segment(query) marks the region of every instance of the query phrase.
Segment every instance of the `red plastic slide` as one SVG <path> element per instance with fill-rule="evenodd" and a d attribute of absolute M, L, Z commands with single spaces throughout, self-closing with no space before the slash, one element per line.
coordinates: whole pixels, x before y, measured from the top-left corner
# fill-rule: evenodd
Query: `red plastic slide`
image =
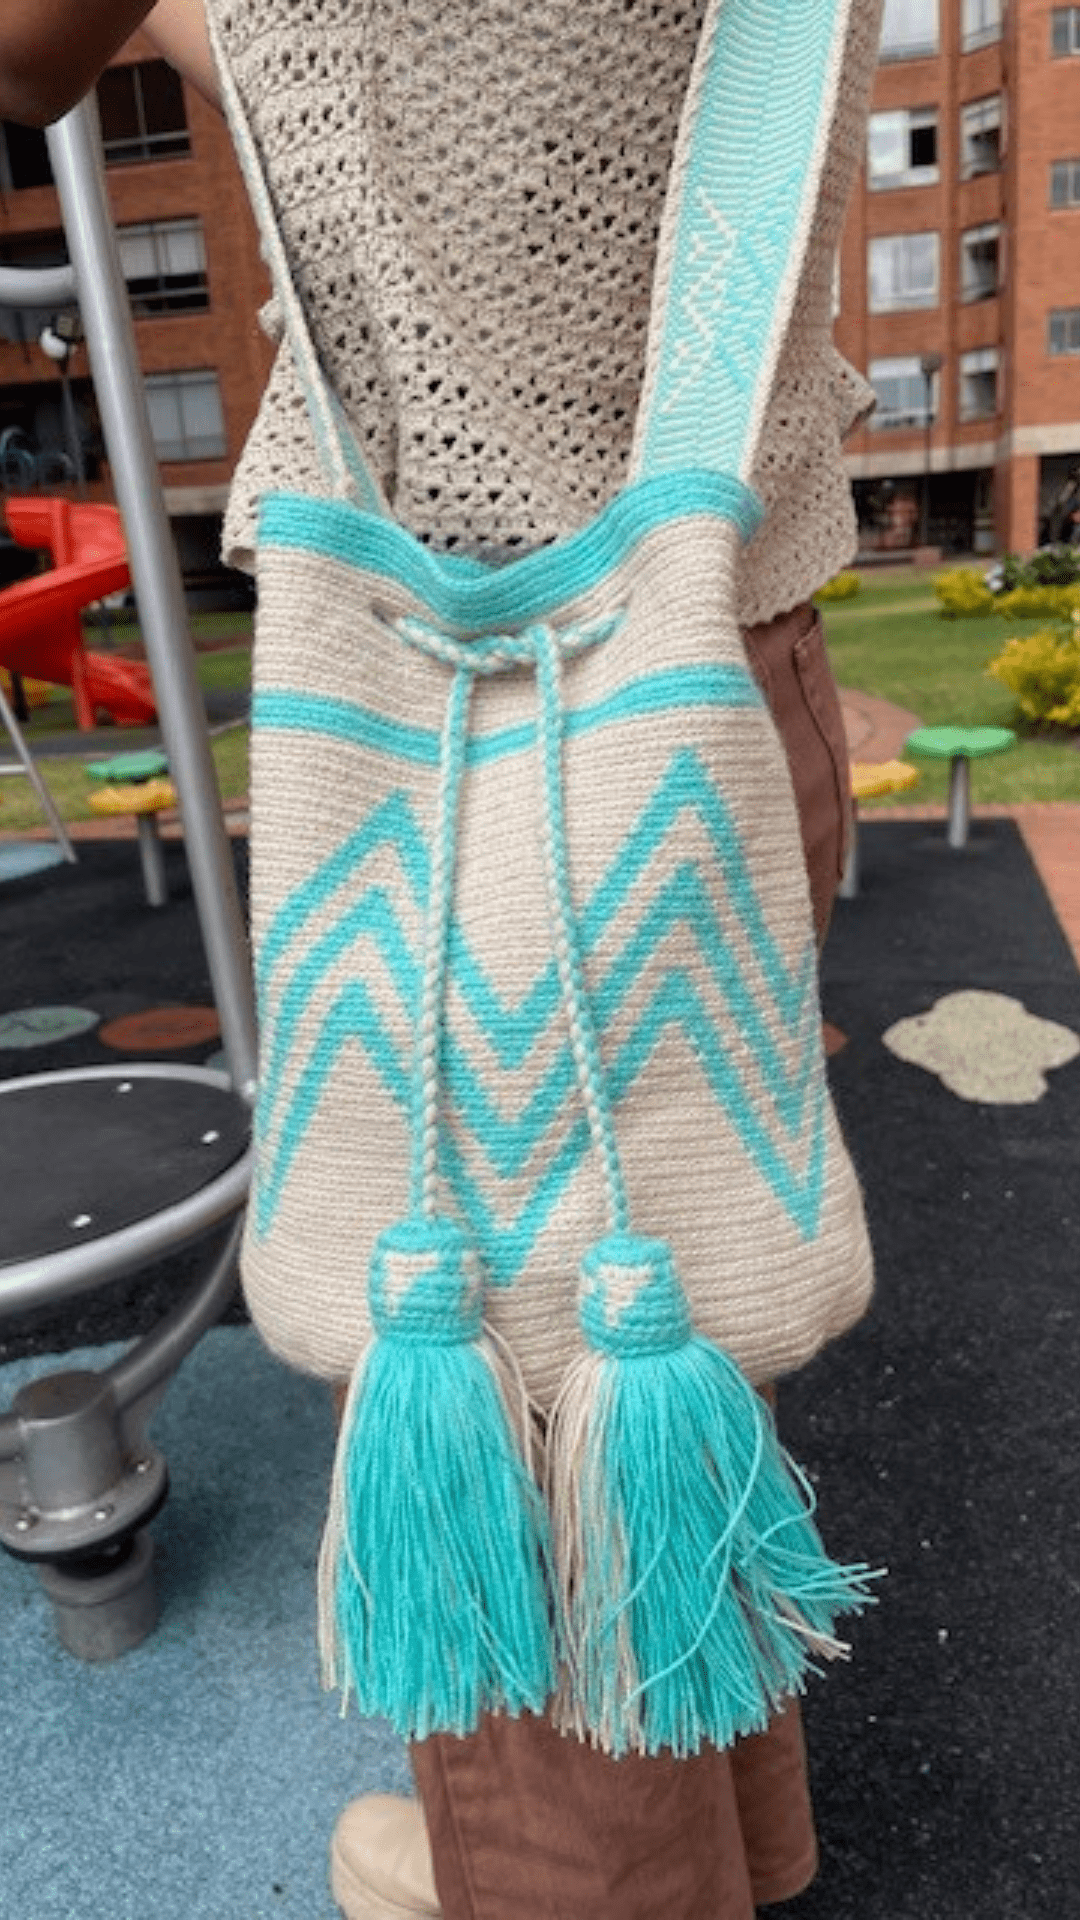
<path fill-rule="evenodd" d="M 7 526 L 16 543 L 29 548 L 49 548 L 54 562 L 53 570 L 0 589 L 0 665 L 25 676 L 71 686 L 78 726 L 87 731 L 95 725 L 95 708 L 105 708 L 120 725 L 146 725 L 156 718 L 150 671 L 143 664 L 85 650 L 79 612 L 84 606 L 131 584 L 121 517 L 115 508 L 104 505 L 77 505 L 60 498 L 8 498 L 3 505 Z"/>

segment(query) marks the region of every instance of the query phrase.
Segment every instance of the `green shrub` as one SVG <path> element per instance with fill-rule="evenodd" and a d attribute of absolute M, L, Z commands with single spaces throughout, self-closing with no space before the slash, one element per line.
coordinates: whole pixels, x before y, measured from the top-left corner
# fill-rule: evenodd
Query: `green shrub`
<path fill-rule="evenodd" d="M 997 593 L 1009 592 L 1022 585 L 1033 584 L 1025 580 L 1025 564 L 1019 554 L 1007 551 L 993 570 L 998 577 L 995 581 L 993 590 Z"/>
<path fill-rule="evenodd" d="M 1034 586 L 1069 586 L 1080 582 L 1080 551 L 1068 545 L 1060 544 L 1036 550 L 1022 566 L 1019 584 Z"/>
<path fill-rule="evenodd" d="M 995 594 L 1007 594 L 1018 588 L 1063 587 L 1080 583 L 1080 549 L 1060 544 L 1034 551 L 1026 561 L 1015 553 L 1007 552 L 992 570 Z"/>
<path fill-rule="evenodd" d="M 1047 616 L 1066 621 L 1080 605 L 1080 586 L 1022 584 L 994 597 L 993 610 L 1005 617 L 1024 618 Z"/>
<path fill-rule="evenodd" d="M 1022 714 L 1035 724 L 1080 729 L 1080 620 L 1069 631 L 1043 631 L 1024 637 L 1012 637 L 990 664 L 988 672 L 1015 695 Z"/>
<path fill-rule="evenodd" d="M 955 568 L 935 576 L 933 583 L 944 616 L 950 618 L 983 616 L 995 611 L 995 598 L 979 571 L 973 568 Z"/>
<path fill-rule="evenodd" d="M 815 602 L 830 602 L 847 600 L 859 593 L 861 583 L 859 574 L 852 570 L 846 570 L 835 576 L 813 595 Z"/>

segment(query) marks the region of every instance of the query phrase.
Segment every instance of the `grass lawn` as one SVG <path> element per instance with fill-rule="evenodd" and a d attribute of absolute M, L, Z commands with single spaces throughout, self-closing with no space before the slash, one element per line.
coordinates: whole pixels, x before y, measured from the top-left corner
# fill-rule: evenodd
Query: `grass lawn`
<path fill-rule="evenodd" d="M 929 572 L 880 579 L 864 574 L 860 593 L 849 601 L 827 604 L 822 608 L 833 666 L 840 685 L 879 696 L 916 713 L 924 724 L 1012 725 L 1021 737 L 1013 751 L 971 763 L 974 801 L 1010 803 L 1025 800 L 1080 800 L 1080 740 L 1042 738 L 1026 730 L 1009 691 L 987 675 L 988 664 L 1012 634 L 1033 632 L 1052 623 L 1045 620 L 1007 621 L 993 614 L 979 619 L 946 619 L 938 612 Z M 912 800 L 945 802 L 948 764 L 921 760 L 919 786 L 905 796 Z"/>
<path fill-rule="evenodd" d="M 38 759 L 38 767 L 61 815 L 67 822 L 94 818 L 88 799 L 95 786 L 85 771 L 85 762 L 72 756 Z M 223 799 L 237 798 L 246 795 L 248 776 L 248 735 L 245 727 L 238 725 L 215 737 L 211 744 Z M 42 814 L 28 781 L 22 778 L 5 777 L 0 785 L 0 837 L 45 825 Z M 124 751 L 123 733 L 119 730 L 110 752 Z M 92 758 L 103 757 L 99 748 Z"/>
<path fill-rule="evenodd" d="M 211 613 L 195 613 L 190 616 L 190 629 L 197 647 L 220 646 L 229 642 L 250 645 L 253 621 L 253 613 L 242 611 L 220 611 Z M 137 622 L 129 615 L 111 614 L 108 619 L 106 647 L 122 647 L 141 644 L 141 633 Z M 93 646 L 100 644 L 101 628 L 92 615 L 86 614 L 82 620 L 87 644 Z"/>
<path fill-rule="evenodd" d="M 198 677 L 205 692 L 248 689 L 251 669 L 251 615 L 217 614 L 194 617 L 192 624 L 197 646 Z M 62 816 L 67 821 L 94 818 L 88 799 L 95 786 L 85 771 L 85 762 L 125 751 L 125 730 L 117 728 L 104 749 L 99 743 L 83 757 L 71 755 L 51 757 L 37 755 L 39 768 Z M 246 796 L 248 780 L 248 736 L 246 726 L 239 724 L 214 735 L 211 745 L 223 799 Z M 14 775 L 0 781 L 0 836 L 43 825 L 42 814 L 28 781 Z M 35 707 L 24 731 L 32 752 L 44 735 L 75 731 L 75 717 L 69 692 L 56 687 L 43 706 Z M 138 639 L 137 629 L 112 627 L 113 644 L 124 644 Z M 0 726 L 0 750 L 6 760 L 14 757 Z M 90 647 L 101 648 L 101 635 L 88 627 L 87 636 Z"/>
<path fill-rule="evenodd" d="M 864 574 L 860 593 L 850 601 L 829 604 L 823 609 L 830 652 L 840 685 L 883 697 L 917 714 L 925 724 L 957 723 L 1016 726 L 1022 736 L 1013 751 L 972 763 L 972 787 L 975 801 L 1080 800 L 1080 740 L 1039 738 L 1021 729 L 1010 693 L 987 675 L 986 666 L 1012 633 L 1035 631 L 1047 621 L 1007 622 L 995 616 L 949 621 L 939 614 L 929 572 L 884 575 Z M 200 682 L 206 691 L 244 689 L 250 682 L 250 614 L 213 614 L 193 618 Z M 92 818 L 89 799 L 92 786 L 79 759 L 45 759 L 41 767 L 60 810 L 67 819 Z M 213 752 L 224 799 L 241 798 L 248 788 L 247 730 L 239 725 L 214 737 Z M 41 824 L 38 807 L 26 781 L 15 777 L 0 782 L 0 835 Z M 57 688 L 26 729 L 31 745 L 45 733 L 75 728 L 70 696 Z M 921 761 L 919 785 L 908 798 L 945 804 L 948 775 L 945 763 Z M 136 628 L 113 626 L 110 639 L 114 645 L 138 640 Z M 119 729 L 109 751 L 123 751 L 123 733 Z M 98 632 L 87 631 L 90 645 L 102 645 Z"/>

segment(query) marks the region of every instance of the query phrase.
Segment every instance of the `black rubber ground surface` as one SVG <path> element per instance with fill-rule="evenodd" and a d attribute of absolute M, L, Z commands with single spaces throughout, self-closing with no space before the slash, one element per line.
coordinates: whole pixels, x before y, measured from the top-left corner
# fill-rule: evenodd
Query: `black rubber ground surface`
<path fill-rule="evenodd" d="M 934 825 L 864 824 L 862 896 L 838 906 L 825 962 L 825 1013 L 849 1038 L 832 1063 L 833 1080 L 847 1134 L 863 1179 L 877 1253 L 878 1295 L 866 1322 L 782 1391 L 781 1420 L 791 1448 L 821 1472 L 823 1527 L 834 1549 L 889 1564 L 877 1610 L 854 1628 L 856 1660 L 813 1690 L 806 1706 L 824 1854 L 818 1885 L 784 1910 L 794 1920 L 1062 1920 L 1080 1912 L 1080 1745 L 1080 1060 L 1050 1075 L 1047 1095 L 1034 1106 L 982 1106 L 958 1099 L 923 1069 L 894 1058 L 880 1042 L 885 1028 L 961 987 L 1015 995 L 1032 1012 L 1080 1031 L 1080 975 L 1014 826 L 981 822 L 968 851 L 951 855 Z"/>

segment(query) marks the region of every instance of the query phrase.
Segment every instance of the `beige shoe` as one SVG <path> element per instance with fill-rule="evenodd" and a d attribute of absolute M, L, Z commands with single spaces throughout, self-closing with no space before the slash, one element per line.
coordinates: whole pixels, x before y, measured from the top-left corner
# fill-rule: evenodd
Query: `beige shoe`
<path fill-rule="evenodd" d="M 438 1920 L 441 1911 L 436 1894 L 429 1841 L 422 1808 L 418 1800 L 388 1795 L 368 1795 L 349 1804 L 339 1818 L 331 1843 L 331 1884 L 334 1899 L 347 1920 Z"/>

